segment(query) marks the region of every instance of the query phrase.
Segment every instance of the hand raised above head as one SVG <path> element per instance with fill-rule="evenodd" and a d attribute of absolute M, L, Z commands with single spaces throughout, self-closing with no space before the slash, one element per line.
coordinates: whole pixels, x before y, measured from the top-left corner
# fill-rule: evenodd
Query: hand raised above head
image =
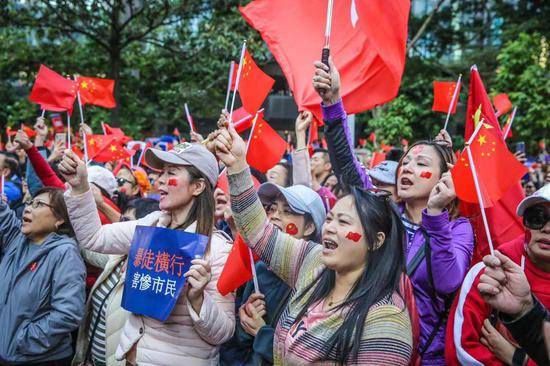
<path fill-rule="evenodd" d="M 320 61 L 315 61 L 315 72 L 313 78 L 313 86 L 314 88 L 320 96 L 325 105 L 331 105 L 336 103 L 340 98 L 339 89 L 340 91 L 340 76 L 338 71 L 331 58 L 329 56 L 329 67 Z"/>
<path fill-rule="evenodd" d="M 59 171 L 71 188 L 71 190 L 74 195 L 78 195 L 86 192 L 90 189 L 87 177 L 87 170 L 86 165 L 70 148 L 63 151 L 63 157 L 58 165 Z"/>
<path fill-rule="evenodd" d="M 214 148 L 216 156 L 224 163 L 227 168 L 229 173 L 236 173 L 242 171 L 248 166 L 246 162 L 246 145 L 243 139 L 239 135 L 231 123 L 227 127 L 221 128 L 217 131 L 217 135 L 214 141 Z"/>

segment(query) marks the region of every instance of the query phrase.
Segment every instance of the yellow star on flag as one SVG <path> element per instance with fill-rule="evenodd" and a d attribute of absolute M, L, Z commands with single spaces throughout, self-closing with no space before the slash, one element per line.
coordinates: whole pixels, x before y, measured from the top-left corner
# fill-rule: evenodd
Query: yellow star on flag
<path fill-rule="evenodd" d="M 486 136 L 484 135 L 480 135 L 477 141 L 479 142 L 480 146 L 481 146 L 487 142 L 486 140 Z"/>
<path fill-rule="evenodd" d="M 111 151 L 114 152 L 118 149 L 117 148 L 115 145 L 111 145 L 110 148 Z"/>
<path fill-rule="evenodd" d="M 81 83 L 81 87 L 84 89 L 86 89 L 88 87 L 88 83 L 85 81 L 84 81 Z"/>
<path fill-rule="evenodd" d="M 93 138 L 89 140 L 89 145 L 93 146 L 94 144 L 95 146 L 95 138 L 94 140 Z"/>

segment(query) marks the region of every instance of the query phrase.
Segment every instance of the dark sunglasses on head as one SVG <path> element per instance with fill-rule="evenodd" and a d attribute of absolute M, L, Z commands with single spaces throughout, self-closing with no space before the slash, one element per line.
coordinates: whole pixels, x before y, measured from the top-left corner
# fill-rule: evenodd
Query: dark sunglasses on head
<path fill-rule="evenodd" d="M 367 189 L 366 192 L 370 194 L 376 196 L 374 197 L 381 198 L 387 200 L 391 197 L 392 193 L 390 191 L 382 189 L 374 188 L 370 188 L 372 189 Z"/>
<path fill-rule="evenodd" d="M 547 214 L 545 207 L 538 205 L 540 206 L 534 206 L 525 210 L 523 217 L 523 222 L 524 226 L 530 229 L 535 230 L 539 230 L 543 228 L 550 219 L 550 215 Z"/>
<path fill-rule="evenodd" d="M 128 183 L 133 186 L 135 185 L 135 183 L 123 178 L 116 178 L 117 184 L 119 187 L 125 184 L 126 183 Z"/>

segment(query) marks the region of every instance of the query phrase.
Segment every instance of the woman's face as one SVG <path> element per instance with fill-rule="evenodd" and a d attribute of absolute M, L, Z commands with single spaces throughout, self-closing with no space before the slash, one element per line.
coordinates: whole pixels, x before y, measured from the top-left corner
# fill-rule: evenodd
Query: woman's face
<path fill-rule="evenodd" d="M 139 187 L 135 178 L 131 171 L 126 168 L 121 168 L 116 176 L 119 188 L 118 188 L 120 192 L 124 193 L 129 196 L 133 197 L 139 195 Z"/>
<path fill-rule="evenodd" d="M 266 177 L 266 178 L 268 182 L 276 184 L 282 187 L 286 187 L 288 172 L 286 168 L 281 165 L 277 164 L 267 172 Z"/>
<path fill-rule="evenodd" d="M 324 186 L 330 190 L 332 192 L 337 184 L 338 184 L 338 180 L 335 175 L 330 175 L 325 182 Z"/>
<path fill-rule="evenodd" d="M 205 187 L 206 182 L 199 180 L 191 184 L 191 178 L 187 169 L 183 166 L 165 165 L 161 175 L 158 180 L 159 182 L 159 191 L 160 197 L 159 206 L 161 210 L 171 212 L 185 207 L 191 203 L 194 198 L 202 193 Z"/>
<path fill-rule="evenodd" d="M 27 204 L 23 212 L 21 232 L 35 243 L 40 243 L 50 234 L 56 231 L 58 226 L 62 225 L 65 222 L 55 217 L 53 210 L 51 206 L 50 198 L 48 193 L 42 193 L 30 201 L 30 204 Z"/>
<path fill-rule="evenodd" d="M 322 229 L 322 242 L 323 247 L 322 258 L 323 263 L 329 268 L 339 272 L 346 272 L 359 270 L 365 266 L 367 255 L 367 244 L 362 225 L 351 194 L 339 199 L 328 214 Z"/>
<path fill-rule="evenodd" d="M 440 179 L 441 173 L 440 168 L 441 160 L 434 147 L 426 145 L 417 145 L 412 148 L 402 160 L 402 165 L 398 168 L 397 185 L 397 193 L 399 198 L 406 202 L 409 200 L 428 199 L 431 191 Z"/>
<path fill-rule="evenodd" d="M 283 196 L 279 196 L 272 202 L 265 205 L 266 214 L 271 223 L 282 231 L 289 234 L 298 239 L 302 239 L 313 234 L 315 230 L 313 223 L 306 223 L 305 215 L 301 215 L 294 212 L 292 210 Z"/>
<path fill-rule="evenodd" d="M 550 263 L 550 221 L 546 221 L 545 225 L 542 228 L 537 230 L 533 229 L 528 229 L 530 233 L 530 239 L 528 244 L 528 252 L 531 259 L 536 263 Z M 539 204 L 527 210 L 537 211 L 540 217 L 550 217 L 550 202 Z"/>

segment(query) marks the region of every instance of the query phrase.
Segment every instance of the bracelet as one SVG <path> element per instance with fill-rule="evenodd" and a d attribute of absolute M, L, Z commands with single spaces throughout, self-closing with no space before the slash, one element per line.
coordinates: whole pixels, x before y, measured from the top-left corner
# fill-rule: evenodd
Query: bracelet
<path fill-rule="evenodd" d="M 526 352 L 521 348 L 516 348 L 512 360 L 512 365 L 515 366 L 523 366 L 525 360 L 526 354 Z"/>

